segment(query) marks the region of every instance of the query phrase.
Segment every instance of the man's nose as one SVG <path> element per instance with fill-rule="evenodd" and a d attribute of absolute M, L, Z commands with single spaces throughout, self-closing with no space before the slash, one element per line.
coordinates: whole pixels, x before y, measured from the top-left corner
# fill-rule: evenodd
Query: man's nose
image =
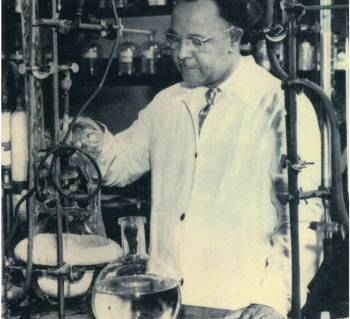
<path fill-rule="evenodd" d="M 186 44 L 186 39 L 183 39 L 180 44 L 180 46 L 177 52 L 177 57 L 179 60 L 183 60 L 192 56 L 192 51 L 191 47 L 187 42 Z"/>

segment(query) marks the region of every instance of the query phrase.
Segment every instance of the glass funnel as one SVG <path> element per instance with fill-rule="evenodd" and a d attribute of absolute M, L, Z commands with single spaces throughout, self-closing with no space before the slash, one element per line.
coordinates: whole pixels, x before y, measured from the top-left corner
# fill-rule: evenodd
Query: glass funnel
<path fill-rule="evenodd" d="M 165 319 L 171 319 L 176 318 L 180 308 L 180 292 L 179 283 L 175 280 L 171 270 L 163 263 L 147 255 L 145 245 L 145 236 L 144 225 L 146 221 L 146 217 L 136 216 L 124 217 L 119 219 L 119 226 L 121 224 L 123 256 L 106 266 L 102 271 L 96 280 L 92 294 L 92 305 L 94 314 L 97 319 L 134 319 L 149 318 L 156 319 L 160 318 Z"/>

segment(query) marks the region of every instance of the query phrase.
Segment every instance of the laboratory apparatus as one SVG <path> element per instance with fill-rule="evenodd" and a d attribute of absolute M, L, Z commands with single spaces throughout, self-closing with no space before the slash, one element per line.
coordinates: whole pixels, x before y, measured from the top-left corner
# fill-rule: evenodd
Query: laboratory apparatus
<path fill-rule="evenodd" d="M 46 193 L 47 199 L 39 206 L 34 219 L 34 231 L 32 261 L 35 269 L 41 269 L 42 275 L 37 276 L 37 283 L 44 294 L 48 296 L 57 298 L 57 276 L 58 270 L 49 269 L 57 265 L 57 237 L 56 233 L 57 223 L 56 209 L 59 205 L 62 216 L 62 243 L 64 270 L 70 269 L 68 278 L 64 280 L 64 294 L 65 298 L 83 295 L 88 290 L 92 281 L 95 266 L 105 264 L 118 257 L 121 253 L 120 245 L 107 238 L 101 214 L 100 197 L 100 191 L 92 199 L 84 200 L 84 191 L 91 195 L 97 189 L 96 174 L 93 167 L 82 153 L 77 151 L 72 154 L 61 155 L 60 176 L 60 185 L 65 195 L 70 197 L 63 197 L 58 203 L 54 187 L 46 187 Z M 14 251 L 15 257 L 24 263 L 28 261 L 27 249 L 28 245 L 28 237 L 17 244 Z M 77 201 L 71 198 L 77 196 Z M 81 201 L 79 195 L 83 197 Z"/>

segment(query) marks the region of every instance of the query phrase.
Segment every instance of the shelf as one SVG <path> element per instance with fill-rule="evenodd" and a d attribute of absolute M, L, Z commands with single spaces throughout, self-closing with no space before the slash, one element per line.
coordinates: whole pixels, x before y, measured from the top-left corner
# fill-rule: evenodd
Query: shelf
<path fill-rule="evenodd" d="M 153 6 L 139 5 L 137 6 L 121 7 L 117 8 L 117 12 L 119 16 L 119 17 L 123 18 L 128 17 L 137 17 L 154 16 L 171 15 L 173 7 L 173 5 L 159 5 Z M 112 18 L 114 14 L 110 11 L 104 13 L 103 17 L 106 18 Z"/>
<path fill-rule="evenodd" d="M 164 74 L 153 75 L 149 74 L 141 74 L 116 76 L 115 74 L 111 74 L 107 76 L 104 86 L 106 87 L 129 86 L 151 86 L 163 88 L 179 82 L 183 80 L 179 72 L 172 72 L 172 73 Z M 77 81 L 80 86 L 91 87 L 97 87 L 101 80 L 101 77 L 85 76 L 80 77 Z"/>

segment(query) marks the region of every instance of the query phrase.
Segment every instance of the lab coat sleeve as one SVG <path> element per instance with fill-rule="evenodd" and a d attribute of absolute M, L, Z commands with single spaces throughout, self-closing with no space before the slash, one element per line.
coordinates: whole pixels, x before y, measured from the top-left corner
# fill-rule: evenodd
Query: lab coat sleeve
<path fill-rule="evenodd" d="M 101 154 L 97 157 L 97 162 L 100 168 L 103 178 L 103 184 L 107 186 L 117 186 L 122 187 L 135 181 L 150 169 L 150 156 L 149 139 L 150 135 L 152 118 L 151 113 L 152 103 L 140 112 L 138 118 L 128 129 L 113 136 L 105 127 L 105 129 L 103 145 Z"/>
<path fill-rule="evenodd" d="M 277 224 L 270 238 L 271 251 L 266 261 L 266 266 L 262 281 L 251 303 L 264 304 L 274 308 L 286 317 L 291 308 L 291 257 L 289 212 L 288 205 L 282 205 L 277 198 L 277 193 L 288 193 L 287 178 L 287 170 L 281 168 L 280 161 L 282 154 L 286 154 L 285 120 L 280 111 L 273 123 L 269 137 L 275 150 L 270 149 L 271 157 L 270 179 L 271 183 L 271 200 L 277 215 Z M 320 135 L 316 115 L 310 101 L 303 95 L 298 97 L 298 119 L 297 123 L 298 137 L 298 155 L 307 162 L 315 162 L 315 165 L 302 171 L 299 175 L 299 185 L 304 191 L 317 190 L 320 182 L 320 168 L 321 162 Z M 301 305 L 305 304 L 308 284 L 316 273 L 320 260 L 322 241 L 319 234 L 309 228 L 310 221 L 321 221 L 323 211 L 320 199 L 310 199 L 307 206 L 303 201 L 299 206 L 299 227 L 301 290 Z"/>

